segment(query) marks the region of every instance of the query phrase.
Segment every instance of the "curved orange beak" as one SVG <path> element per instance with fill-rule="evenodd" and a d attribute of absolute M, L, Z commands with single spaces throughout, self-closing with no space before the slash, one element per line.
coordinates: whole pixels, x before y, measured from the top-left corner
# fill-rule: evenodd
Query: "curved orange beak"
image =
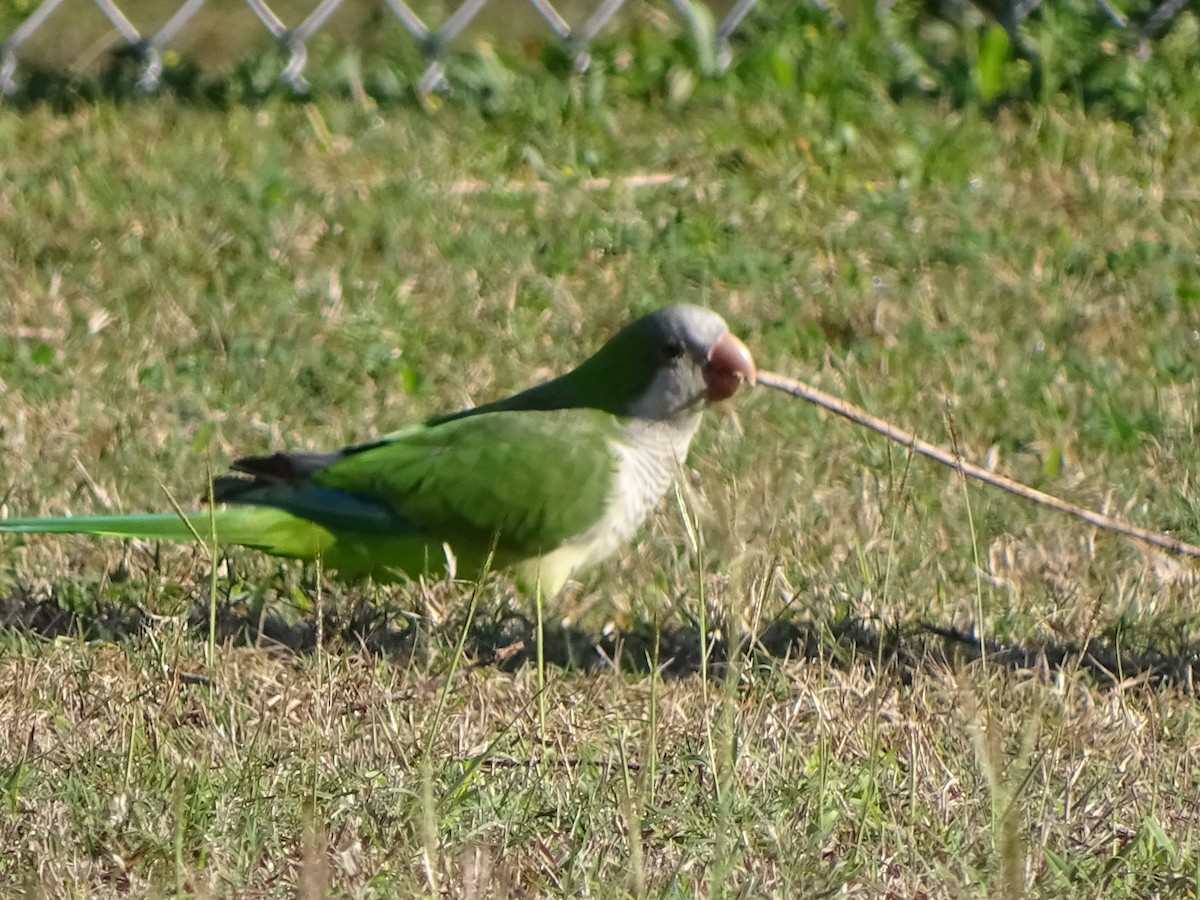
<path fill-rule="evenodd" d="M 755 363 L 746 345 L 731 333 L 727 332 L 712 346 L 703 369 L 703 374 L 708 390 L 707 395 L 709 402 L 718 402 L 730 398 L 744 382 L 754 385 L 757 373 Z"/>

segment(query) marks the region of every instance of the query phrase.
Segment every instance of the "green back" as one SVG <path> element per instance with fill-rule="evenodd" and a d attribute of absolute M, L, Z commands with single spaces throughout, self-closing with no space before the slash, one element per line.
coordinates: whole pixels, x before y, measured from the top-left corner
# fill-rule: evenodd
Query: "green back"
<path fill-rule="evenodd" d="M 399 432 L 381 442 L 337 461 L 313 474 L 312 481 L 321 487 L 345 491 L 384 506 L 398 517 L 397 528 L 431 542 L 448 542 L 456 552 L 485 552 L 494 546 L 498 565 L 548 552 L 600 521 L 615 487 L 617 458 L 609 442 L 620 437 L 619 422 L 614 416 L 588 409 L 483 414 Z"/>

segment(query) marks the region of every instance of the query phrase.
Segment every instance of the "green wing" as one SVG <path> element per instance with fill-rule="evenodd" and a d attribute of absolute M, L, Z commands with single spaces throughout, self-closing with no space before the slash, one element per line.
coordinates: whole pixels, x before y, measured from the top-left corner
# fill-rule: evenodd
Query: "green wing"
<path fill-rule="evenodd" d="M 396 520 L 376 530 L 420 539 L 423 545 L 448 543 L 460 560 L 479 565 L 493 549 L 497 566 L 547 553 L 601 521 L 614 488 L 618 457 L 609 442 L 620 434 L 616 417 L 589 409 L 569 410 L 504 412 L 479 415 L 399 432 L 376 444 L 345 456 L 312 474 L 311 482 L 318 487 L 347 494 L 387 510 Z"/>

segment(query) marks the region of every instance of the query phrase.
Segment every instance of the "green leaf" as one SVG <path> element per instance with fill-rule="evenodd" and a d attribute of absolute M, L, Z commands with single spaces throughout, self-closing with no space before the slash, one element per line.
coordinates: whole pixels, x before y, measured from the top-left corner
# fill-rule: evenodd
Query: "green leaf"
<path fill-rule="evenodd" d="M 1143 821 L 1143 826 L 1155 852 L 1164 852 L 1170 857 L 1174 857 L 1177 851 L 1175 842 L 1169 837 L 1155 818 L 1149 816 Z"/>
<path fill-rule="evenodd" d="M 163 367 L 161 363 L 155 363 L 139 369 L 137 381 L 139 385 L 153 391 L 161 391 L 164 385 L 165 380 Z"/>
<path fill-rule="evenodd" d="M 1005 86 L 1004 70 L 1009 58 L 1010 41 L 1007 32 L 999 26 L 993 26 L 984 36 L 979 47 L 976 68 L 976 73 L 980 98 L 986 102 L 994 101 L 1003 91 Z"/>
<path fill-rule="evenodd" d="M 53 350 L 49 345 L 43 342 L 36 345 L 31 352 L 30 359 L 33 364 L 40 367 L 45 367 L 51 365 L 53 361 Z"/>
<path fill-rule="evenodd" d="M 1061 473 L 1063 465 L 1063 449 L 1061 444 L 1056 443 L 1050 449 L 1042 463 L 1042 471 L 1044 475 L 1052 478 L 1057 476 Z"/>
<path fill-rule="evenodd" d="M 772 75 L 776 83 L 781 87 L 790 87 L 795 79 L 795 69 L 792 62 L 780 52 L 777 51 L 771 54 L 769 62 Z"/>
<path fill-rule="evenodd" d="M 200 425 L 197 429 L 192 442 L 191 447 L 193 453 L 199 456 L 204 454 L 211 444 L 215 433 L 215 429 L 212 423 L 207 422 Z"/>

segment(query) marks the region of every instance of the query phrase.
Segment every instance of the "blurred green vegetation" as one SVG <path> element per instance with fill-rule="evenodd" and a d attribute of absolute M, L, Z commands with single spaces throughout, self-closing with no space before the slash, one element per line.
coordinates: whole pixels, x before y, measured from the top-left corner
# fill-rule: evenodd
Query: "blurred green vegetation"
<path fill-rule="evenodd" d="M 1144 31 L 1158 6 L 1145 0 L 1116 4 L 1077 0 L 1040 4 L 1018 20 L 1014 5 L 955 0 L 886 4 L 849 0 L 823 5 L 794 2 L 762 3 L 733 35 L 733 72 L 719 81 L 721 91 L 766 89 L 826 96 L 887 94 L 893 100 L 919 96 L 992 111 L 1005 106 L 1053 103 L 1064 97 L 1103 115 L 1138 121 L 1171 96 L 1195 109 L 1194 68 L 1200 29 L 1194 11 L 1184 11 L 1152 34 Z M 592 48 L 592 63 L 607 90 L 675 103 L 718 74 L 711 46 L 712 24 L 731 4 L 698 5 L 690 26 L 670 8 L 631 1 L 601 33 Z M 497 113 L 538 93 L 537 80 L 570 77 L 572 66 L 566 50 L 530 6 L 516 0 L 493 0 L 446 51 L 452 92 Z M 189 98 L 223 102 L 251 100 L 284 88 L 277 79 L 287 56 L 242 0 L 211 0 L 165 49 L 165 89 Z M 355 96 L 379 103 L 415 103 L 414 86 L 425 64 L 418 46 L 382 2 L 346 0 L 310 42 L 307 76 L 312 92 Z M 61 104 L 97 96 L 133 97 L 140 65 L 96 6 L 81 0 L 67 0 L 18 52 L 22 65 L 17 103 L 44 100 Z M 119 6 L 144 34 L 151 34 L 172 15 L 175 7 L 147 0 L 129 0 Z M 0 34 L 9 33 L 34 7 L 26 0 L 6 0 L 0 7 Z M 283 21 L 295 27 L 313 6 L 291 0 L 274 6 Z M 443 22 L 455 5 L 438 1 L 415 6 L 429 25 Z M 594 4 L 571 0 L 560 7 L 567 20 L 579 25 Z"/>

